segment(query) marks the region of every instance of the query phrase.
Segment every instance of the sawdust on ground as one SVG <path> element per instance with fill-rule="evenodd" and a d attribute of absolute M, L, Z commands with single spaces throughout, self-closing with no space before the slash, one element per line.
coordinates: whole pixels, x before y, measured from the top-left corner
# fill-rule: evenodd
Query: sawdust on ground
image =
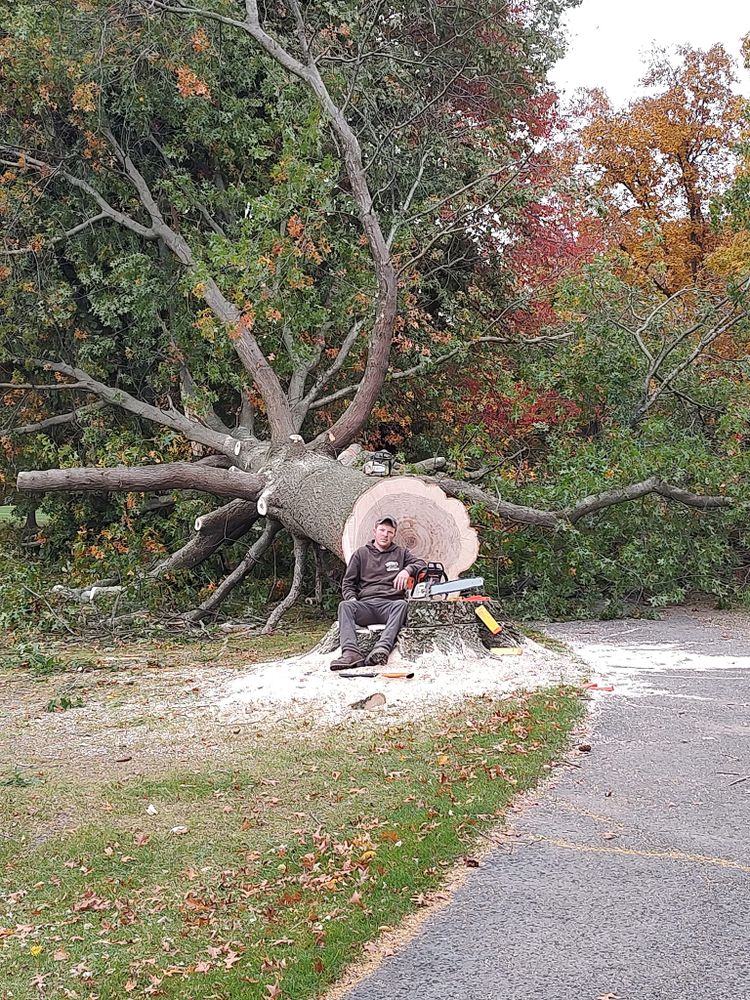
<path fill-rule="evenodd" d="M 310 739 L 331 725 L 383 727 L 434 714 L 469 699 L 500 696 L 516 690 L 581 680 L 580 662 L 527 640 L 520 656 L 472 658 L 460 655 L 426 654 L 408 668 L 416 674 L 412 680 L 343 678 L 328 668 L 335 654 L 295 657 L 256 664 L 253 640 L 235 636 L 228 640 L 182 646 L 169 652 L 149 650 L 149 646 L 90 651 L 98 657 L 98 668 L 34 678 L 25 671 L 0 671 L 0 774 L 39 769 L 47 774 L 70 775 L 97 781 L 175 769 L 241 766 L 254 741 L 269 740 L 277 730 Z M 370 712 L 353 709 L 352 704 L 377 691 L 385 695 L 386 705 Z M 82 707 L 56 712 L 47 710 L 51 701 L 64 697 L 82 701 Z M 404 667 L 396 654 L 388 668 Z"/>

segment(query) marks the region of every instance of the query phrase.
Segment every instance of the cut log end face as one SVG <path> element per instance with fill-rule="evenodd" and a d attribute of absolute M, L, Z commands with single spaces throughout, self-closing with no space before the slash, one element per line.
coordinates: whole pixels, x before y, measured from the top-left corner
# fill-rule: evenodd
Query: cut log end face
<path fill-rule="evenodd" d="M 357 500 L 345 525 L 342 538 L 344 554 L 347 561 L 355 549 L 372 539 L 377 521 L 388 514 L 398 521 L 395 541 L 425 559 L 442 562 L 449 577 L 454 578 L 469 568 L 475 562 L 478 552 L 478 535 L 471 526 L 466 508 L 460 501 L 447 497 L 439 487 L 414 477 L 400 476 L 378 481 Z"/>

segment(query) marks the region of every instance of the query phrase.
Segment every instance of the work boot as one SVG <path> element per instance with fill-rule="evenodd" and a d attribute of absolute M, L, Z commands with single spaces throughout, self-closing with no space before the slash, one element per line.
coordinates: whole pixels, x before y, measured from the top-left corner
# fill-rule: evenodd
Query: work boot
<path fill-rule="evenodd" d="M 382 648 L 375 647 L 366 658 L 364 662 L 366 666 L 376 666 L 378 667 L 386 665 L 389 657 L 389 651 L 381 647 Z"/>
<path fill-rule="evenodd" d="M 330 670 L 335 671 L 362 667 L 364 663 L 362 655 L 359 650 L 346 649 L 342 651 L 342 655 L 330 663 Z"/>

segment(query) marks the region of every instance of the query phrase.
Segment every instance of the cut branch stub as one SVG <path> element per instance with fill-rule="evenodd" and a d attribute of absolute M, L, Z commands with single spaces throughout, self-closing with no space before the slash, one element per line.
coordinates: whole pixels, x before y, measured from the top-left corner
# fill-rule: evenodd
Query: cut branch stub
<path fill-rule="evenodd" d="M 382 516 L 391 515 L 398 521 L 395 543 L 405 546 L 424 559 L 442 562 L 449 577 L 454 578 L 469 568 L 476 560 L 479 548 L 477 532 L 471 527 L 467 510 L 460 501 L 447 497 L 440 487 L 415 477 L 399 476 L 378 481 L 357 499 L 345 524 L 342 539 L 344 555 L 347 561 L 355 549 L 372 539 L 374 526 Z"/>

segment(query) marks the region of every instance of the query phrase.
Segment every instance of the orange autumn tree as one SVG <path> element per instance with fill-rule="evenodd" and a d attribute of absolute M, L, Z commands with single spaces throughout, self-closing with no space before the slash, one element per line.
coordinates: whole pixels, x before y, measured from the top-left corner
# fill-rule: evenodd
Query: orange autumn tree
<path fill-rule="evenodd" d="M 709 203 L 727 187 L 736 169 L 735 147 L 743 126 L 743 100 L 732 91 L 735 80 L 732 60 L 720 44 L 703 51 L 685 47 L 678 48 L 679 62 L 674 64 L 665 52 L 656 52 L 641 83 L 652 92 L 616 110 L 602 90 L 589 91 L 583 107 L 577 158 L 601 198 L 612 244 L 627 253 L 638 277 L 668 296 L 699 281 L 707 255 L 717 246 L 709 212 Z"/>

